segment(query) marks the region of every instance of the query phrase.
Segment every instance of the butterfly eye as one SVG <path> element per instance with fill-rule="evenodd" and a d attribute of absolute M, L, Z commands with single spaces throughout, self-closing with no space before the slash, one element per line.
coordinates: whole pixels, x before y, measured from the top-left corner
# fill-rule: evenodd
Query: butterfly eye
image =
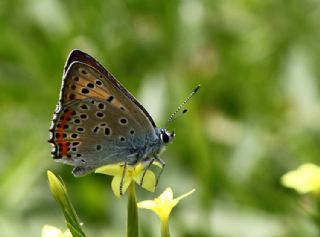
<path fill-rule="evenodd" d="M 164 144 L 169 143 L 171 139 L 170 135 L 167 135 L 169 134 L 165 131 L 162 131 L 160 136 L 162 141 Z"/>

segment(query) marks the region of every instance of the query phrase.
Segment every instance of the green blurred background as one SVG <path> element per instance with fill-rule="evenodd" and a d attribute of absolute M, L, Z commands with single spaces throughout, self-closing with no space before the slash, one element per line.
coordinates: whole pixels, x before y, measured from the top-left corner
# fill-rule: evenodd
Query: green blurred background
<path fill-rule="evenodd" d="M 138 200 L 152 199 L 167 187 L 172 187 L 177 196 L 194 188 L 198 191 L 180 203 L 171 216 L 172 236 L 270 237 L 317 236 L 316 228 L 299 206 L 300 196 L 280 186 L 279 179 L 283 173 L 305 162 L 318 162 L 320 154 L 319 144 L 320 132 L 319 64 L 320 60 L 320 1 L 316 0 L 267 0 L 174 0 L 170 1 L 124 0 L 61 1 L 57 0 L 5 0 L 0 2 L 0 194 L 0 236 L 39 236 L 43 224 L 51 224 L 65 230 L 63 215 L 49 192 L 45 170 L 50 169 L 63 178 L 88 236 L 125 236 L 126 198 L 118 199 L 111 193 L 110 179 L 102 175 L 90 175 L 83 178 L 74 178 L 71 174 L 71 167 L 56 163 L 50 157 L 50 146 L 47 142 L 50 123 L 58 98 L 64 62 L 71 49 L 78 48 L 94 56 L 114 74 L 141 102 L 152 115 L 158 126 L 163 125 L 170 114 L 197 84 L 201 84 L 201 90 L 188 105 L 189 113 L 172 124 L 177 133 L 177 138 L 162 156 L 167 165 L 155 194 L 149 193 L 138 188 Z M 160 236 L 158 219 L 151 212 L 140 210 L 140 224 L 142 236 Z"/>

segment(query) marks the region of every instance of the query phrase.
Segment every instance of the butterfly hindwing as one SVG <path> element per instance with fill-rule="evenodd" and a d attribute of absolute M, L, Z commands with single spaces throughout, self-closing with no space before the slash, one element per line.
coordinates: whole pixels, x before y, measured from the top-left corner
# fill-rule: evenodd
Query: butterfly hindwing
<path fill-rule="evenodd" d="M 132 118 L 122 111 L 120 111 L 106 102 L 90 99 L 89 100 L 75 101 L 71 103 L 67 106 L 57 115 L 58 121 L 54 127 L 52 136 L 55 138 L 53 143 L 55 147 L 53 155 L 57 158 L 61 158 L 63 162 L 76 166 L 98 167 L 104 164 L 116 163 L 124 161 L 128 159 L 128 155 L 133 151 L 136 146 L 143 142 L 142 134 L 139 134 L 139 126 Z"/>

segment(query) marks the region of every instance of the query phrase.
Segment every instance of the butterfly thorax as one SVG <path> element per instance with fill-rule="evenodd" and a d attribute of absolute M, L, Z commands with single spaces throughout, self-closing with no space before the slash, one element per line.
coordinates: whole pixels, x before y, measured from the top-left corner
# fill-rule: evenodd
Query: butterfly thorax
<path fill-rule="evenodd" d="M 129 156 L 136 156 L 136 160 L 132 159 L 132 164 L 134 164 L 140 162 L 147 162 L 154 157 L 155 157 L 165 150 L 165 147 L 172 142 L 173 138 L 175 137 L 175 133 L 170 133 L 164 129 L 160 128 L 155 128 L 156 139 L 149 140 L 148 137 L 145 141 L 145 142 L 144 146 L 137 148 L 138 149 Z"/>

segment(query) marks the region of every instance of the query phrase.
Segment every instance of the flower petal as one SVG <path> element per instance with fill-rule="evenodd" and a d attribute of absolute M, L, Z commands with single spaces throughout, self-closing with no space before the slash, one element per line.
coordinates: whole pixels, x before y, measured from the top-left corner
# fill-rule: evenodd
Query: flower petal
<path fill-rule="evenodd" d="M 184 198 L 192 194 L 195 190 L 196 189 L 193 189 L 187 193 L 184 194 L 176 198 L 174 199 L 178 201 L 179 201 Z"/>
<path fill-rule="evenodd" d="M 44 225 L 41 232 L 41 237 L 63 237 L 63 234 L 61 230 L 53 226 L 48 225 Z"/>
<path fill-rule="evenodd" d="M 157 198 L 163 202 L 167 202 L 170 201 L 168 202 L 172 201 L 173 197 L 173 193 L 171 188 L 166 188 L 166 190 Z"/>
<path fill-rule="evenodd" d="M 138 163 L 138 164 L 134 166 L 134 170 L 135 174 L 138 174 L 143 172 L 145 168 L 142 163 Z"/>
<path fill-rule="evenodd" d="M 69 229 L 67 230 L 63 233 L 63 237 L 73 237 Z"/>
<path fill-rule="evenodd" d="M 120 187 L 122 176 L 115 176 L 113 179 L 111 184 L 113 192 L 114 192 L 115 196 L 119 198 L 121 196 L 120 193 Z M 132 180 L 132 178 L 126 177 L 124 177 L 123 181 L 122 190 L 122 194 L 124 194 L 128 188 Z"/>
<path fill-rule="evenodd" d="M 142 201 L 137 204 L 138 207 L 141 208 L 152 210 L 154 210 L 156 206 L 156 203 L 152 200 L 144 200 L 146 201 Z"/>
<path fill-rule="evenodd" d="M 151 192 L 153 192 L 155 191 L 155 187 L 156 181 L 155 176 L 153 172 L 149 170 L 147 170 L 144 177 L 142 185 L 143 188 Z M 139 184 L 139 186 L 144 172 L 145 171 L 143 169 L 142 172 L 137 173 L 134 177 L 135 182 Z"/>
<path fill-rule="evenodd" d="M 156 161 L 154 161 L 153 164 L 154 165 L 162 169 L 163 167 L 163 166 L 160 162 Z"/>
<path fill-rule="evenodd" d="M 121 164 L 114 164 L 110 165 L 107 165 L 100 167 L 95 170 L 95 173 L 99 173 L 108 175 L 113 176 L 122 176 L 123 170 L 123 165 Z"/>

